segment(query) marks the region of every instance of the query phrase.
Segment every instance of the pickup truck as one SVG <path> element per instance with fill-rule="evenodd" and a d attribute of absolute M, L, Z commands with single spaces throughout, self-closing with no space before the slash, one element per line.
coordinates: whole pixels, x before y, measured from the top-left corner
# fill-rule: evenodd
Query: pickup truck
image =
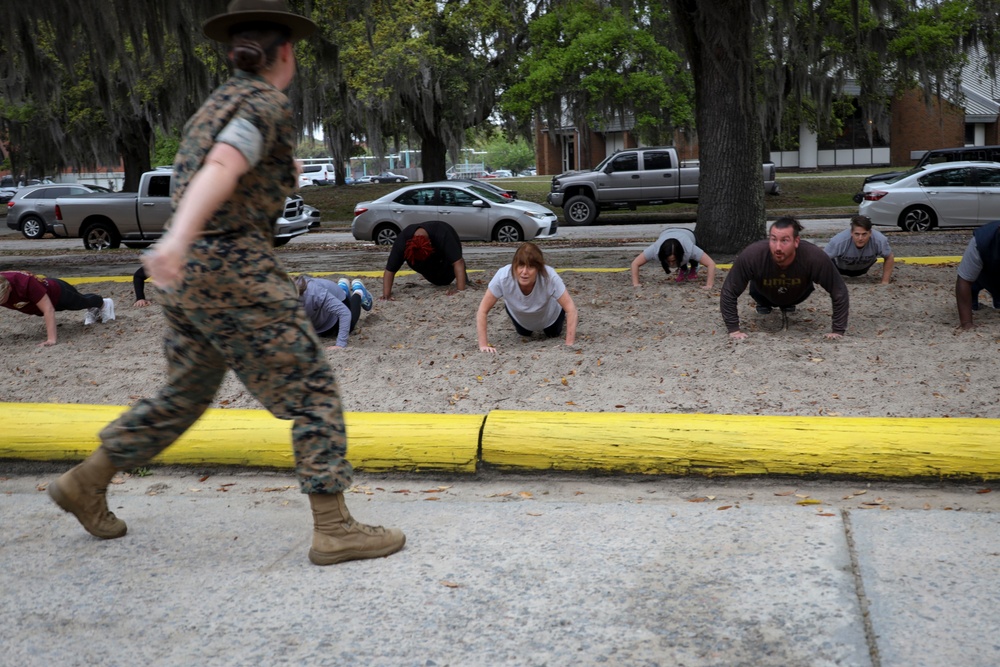
<path fill-rule="evenodd" d="M 615 152 L 591 171 L 572 171 L 553 177 L 550 191 L 546 200 L 550 205 L 563 208 L 566 225 L 588 225 L 593 223 L 601 210 L 622 209 L 634 209 L 640 205 L 654 205 L 678 202 L 696 203 L 698 199 L 699 168 L 696 161 L 680 162 L 674 147 L 646 147 Z M 774 163 L 764 163 L 762 173 L 765 192 L 776 195 L 779 191 Z"/>
<path fill-rule="evenodd" d="M 141 175 L 138 193 L 111 193 L 99 196 L 57 198 L 55 209 L 56 222 L 52 226 L 51 231 L 55 237 L 82 237 L 86 249 L 95 250 L 125 246 L 131 248 L 146 248 L 162 236 L 165 224 L 172 215 L 171 190 L 172 173 L 170 169 L 157 169 Z M 274 224 L 274 246 L 282 246 L 297 235 L 308 233 L 310 221 L 303 211 L 303 201 L 297 194 L 286 199 L 284 214 Z"/>

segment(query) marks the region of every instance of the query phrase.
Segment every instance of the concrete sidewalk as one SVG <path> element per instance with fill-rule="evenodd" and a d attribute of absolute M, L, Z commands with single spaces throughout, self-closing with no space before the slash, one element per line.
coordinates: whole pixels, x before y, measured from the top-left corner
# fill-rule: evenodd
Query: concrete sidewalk
<path fill-rule="evenodd" d="M 358 519 L 403 528 L 409 540 L 403 552 L 385 559 L 318 568 L 307 561 L 311 525 L 307 503 L 290 475 L 255 471 L 154 468 L 150 477 L 129 477 L 109 490 L 110 507 L 129 524 L 129 535 L 114 541 L 97 541 L 48 500 L 44 487 L 65 465 L 0 462 L 1 665 L 673 665 L 974 667 L 1000 665 L 1000 635 L 995 613 L 1000 603 L 1000 495 L 975 484 L 927 485 L 763 479 L 732 480 L 480 474 L 475 477 L 359 477 L 347 501 Z"/>

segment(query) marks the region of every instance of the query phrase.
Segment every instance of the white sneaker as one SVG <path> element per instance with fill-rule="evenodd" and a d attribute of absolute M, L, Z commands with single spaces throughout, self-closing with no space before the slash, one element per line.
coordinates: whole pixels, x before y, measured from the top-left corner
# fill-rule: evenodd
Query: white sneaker
<path fill-rule="evenodd" d="M 84 326 L 89 326 L 94 324 L 99 318 L 101 313 L 101 309 L 96 307 L 87 309 L 84 322 Z"/>
<path fill-rule="evenodd" d="M 107 322 L 115 320 L 114 304 L 112 299 L 108 298 L 104 298 L 102 307 L 100 310 L 100 317 L 102 322 Z"/>

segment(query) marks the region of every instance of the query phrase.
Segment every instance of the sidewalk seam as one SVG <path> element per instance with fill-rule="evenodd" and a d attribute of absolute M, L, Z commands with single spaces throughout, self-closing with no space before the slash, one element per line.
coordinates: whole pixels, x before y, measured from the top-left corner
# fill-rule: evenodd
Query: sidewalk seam
<path fill-rule="evenodd" d="M 881 667 L 881 661 L 876 636 L 870 615 L 870 610 L 862 576 L 851 522 L 851 514 L 849 510 L 841 510 L 842 517 L 853 577 L 864 629 L 865 636 L 869 651 L 872 667 Z"/>

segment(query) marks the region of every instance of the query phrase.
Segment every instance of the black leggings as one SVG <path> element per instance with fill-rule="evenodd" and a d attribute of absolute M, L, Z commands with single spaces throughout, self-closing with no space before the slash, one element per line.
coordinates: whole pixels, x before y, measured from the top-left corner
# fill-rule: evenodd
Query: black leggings
<path fill-rule="evenodd" d="M 91 308 L 101 308 L 103 305 L 103 297 L 95 294 L 81 294 L 76 288 L 62 280 L 49 278 L 60 286 L 60 295 L 58 303 L 54 304 L 55 311 L 76 311 Z"/>
<path fill-rule="evenodd" d="M 561 335 L 565 320 L 565 311 L 561 309 L 560 314 L 555 322 L 544 330 L 544 334 L 548 337 L 556 337 Z M 531 336 L 533 332 L 520 325 L 514 318 L 509 309 L 505 303 L 505 309 L 515 327 L 517 333 L 523 336 Z"/>
<path fill-rule="evenodd" d="M 356 324 L 359 319 L 361 310 L 361 294 L 352 293 L 343 302 L 351 310 L 351 322 L 349 332 L 353 332 Z M 318 334 L 322 338 L 336 338 L 339 331 L 339 320 L 330 329 Z"/>

